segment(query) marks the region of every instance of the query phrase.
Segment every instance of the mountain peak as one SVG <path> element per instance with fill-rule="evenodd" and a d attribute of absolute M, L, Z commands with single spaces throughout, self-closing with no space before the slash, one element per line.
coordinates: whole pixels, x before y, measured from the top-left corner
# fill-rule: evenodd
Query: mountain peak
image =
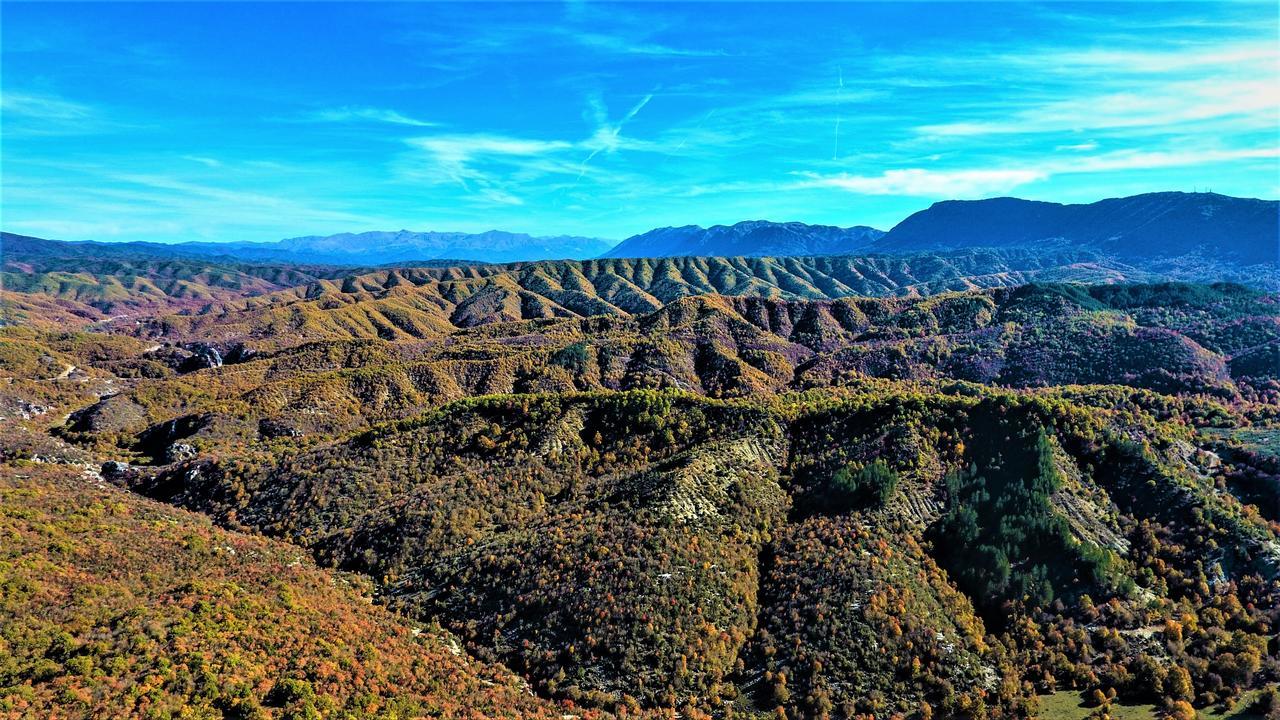
<path fill-rule="evenodd" d="M 1213 194 L 1170 191 L 1107 199 L 1087 204 L 1065 204 L 1005 197 L 976 200 L 952 200 L 939 202 L 906 218 L 876 243 L 874 249 L 886 252 L 916 252 L 985 247 L 1005 248 L 1026 247 L 1045 242 L 1066 243 L 1075 248 L 1096 250 L 1123 258 L 1168 258 L 1199 254 L 1231 257 L 1246 264 L 1276 262 L 1280 236 L 1280 202 Z"/>
<path fill-rule="evenodd" d="M 822 225 L 810 225 L 799 222 L 776 222 L 765 220 L 748 220 L 729 225 L 715 225 L 708 228 L 692 225 L 657 229 L 628 238 L 607 253 L 604 257 L 737 256 L 792 256 L 849 254 L 864 249 L 882 235 L 882 231 L 863 226 L 844 228 Z"/>

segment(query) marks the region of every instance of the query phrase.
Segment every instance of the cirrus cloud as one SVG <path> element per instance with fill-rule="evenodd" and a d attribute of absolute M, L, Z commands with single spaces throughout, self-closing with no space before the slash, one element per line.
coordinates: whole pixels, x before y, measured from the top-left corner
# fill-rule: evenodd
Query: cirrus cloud
<path fill-rule="evenodd" d="M 972 168 L 935 170 L 918 168 L 890 169 L 878 175 L 824 174 L 806 171 L 794 174 L 805 179 L 789 185 L 772 187 L 787 189 L 835 188 L 863 195 L 891 195 L 964 199 L 989 196 L 1008 192 L 1016 188 L 1060 175 L 1214 165 L 1232 162 L 1280 159 L 1280 146 L 1238 149 L 1124 150 L 1088 156 L 1064 155 L 1052 158 L 1033 167 Z M 1064 149 L 1077 151 L 1087 146 L 1077 146 Z"/>
<path fill-rule="evenodd" d="M 1030 169 L 982 169 L 936 170 L 910 168 L 888 170 L 876 176 L 854 175 L 844 173 L 824 176 L 813 173 L 799 173 L 806 179 L 796 184 L 796 188 L 830 187 L 866 195 L 898 195 L 928 197 L 967 198 L 980 197 L 1007 192 L 1014 188 L 1047 178 L 1049 173 Z"/>
<path fill-rule="evenodd" d="M 337 123 L 362 121 L 383 123 L 416 127 L 436 127 L 439 123 L 415 119 L 392 109 L 361 106 L 343 106 L 318 110 L 302 116 L 301 120 L 305 122 L 328 122 Z"/>

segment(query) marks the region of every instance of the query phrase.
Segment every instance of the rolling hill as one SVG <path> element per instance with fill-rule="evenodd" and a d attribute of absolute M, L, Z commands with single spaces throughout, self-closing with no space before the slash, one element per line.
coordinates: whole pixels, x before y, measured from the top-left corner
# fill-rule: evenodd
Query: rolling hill
<path fill-rule="evenodd" d="M 770 716 L 1030 717 L 1043 693 L 1116 691 L 1126 702 L 1220 704 L 1280 681 L 1280 662 L 1270 644 L 1280 618 L 1280 467 L 1255 445 L 1278 421 L 1276 296 L 1234 285 L 1026 284 L 907 297 L 784 297 L 772 294 L 684 295 L 711 266 L 699 258 L 381 271 L 243 300 L 244 304 L 91 332 L 6 327 L 0 335 L 5 416 L 0 472 L 26 573 L 13 587 L 54 587 L 47 578 L 85 577 L 101 594 L 73 614 L 6 610 L 49 643 L 10 638 L 4 708 L 39 709 L 77 692 L 91 709 L 132 683 L 147 682 L 155 707 L 205 702 L 206 687 L 230 688 L 208 703 L 252 702 L 274 718 L 310 706 L 358 715 L 394 702 L 434 708 L 441 677 L 452 677 L 489 714 L 656 714 L 757 719 Z M 518 275 L 543 298 L 570 287 L 599 293 L 602 266 L 636 279 L 656 305 L 543 318 L 473 289 Z M 106 482 L 207 515 L 226 529 L 196 528 L 171 510 L 157 532 L 144 500 L 117 505 L 80 476 L 97 463 Z M 333 571 L 279 568 L 288 547 L 367 582 L 389 615 L 331 593 L 312 599 Z M 377 656 L 310 642 L 376 627 L 442 627 L 410 647 L 379 638 Z M 417 304 L 425 320 L 386 326 L 338 311 L 394 298 Z M 725 263 L 760 273 L 817 268 L 746 258 Z M 538 697 L 511 697 L 499 663 L 520 675 Z M 140 613 L 143 642 L 103 633 Z M 338 659 L 281 669 L 276 660 L 315 653 Z M 127 585 L 142 564 L 151 568 L 145 588 Z M 91 552 L 83 534 L 120 539 Z M 362 677 L 368 694 L 349 694 L 347 676 Z M 154 687 L 155 668 L 173 668 L 173 681 Z M 852 259 L 817 258 L 844 274 Z M 390 685 L 408 663 L 415 682 Z"/>
<path fill-rule="evenodd" d="M 921 295 L 971 288 L 1011 286 L 1034 280 L 1133 280 L 1144 276 L 1129 269 L 1097 263 L 1091 255 L 1065 252 L 1056 254 L 974 251 L 965 253 L 901 257 L 711 258 L 614 259 L 579 262 L 568 261 L 459 268 L 413 268 L 385 270 L 333 280 L 322 280 L 268 295 L 222 304 L 214 304 L 195 312 L 162 316 L 144 324 L 162 335 L 198 334 L 209 339 L 275 336 L 289 343 L 306 338 L 376 335 L 382 337 L 425 337 L 438 330 L 514 320 L 647 313 L 679 298 L 705 294 L 793 299 L 826 299 L 850 296 Z"/>
<path fill-rule="evenodd" d="M 1255 286 L 1159 281 L 1182 271 L 1217 276 L 1224 264 L 1121 259 L 1101 242 L 962 250 L 793 257 L 668 257 L 356 268 L 194 257 L 6 236 L 0 378 L 0 716 L 341 716 L 805 718 L 876 717 L 988 719 L 1035 717 L 1042 702 L 1139 703 L 1170 714 L 1230 707 L 1260 716 L 1279 706 L 1280 470 L 1273 445 L 1280 422 L 1280 298 Z"/>
<path fill-rule="evenodd" d="M 106 320 L 200 308 L 214 302 L 248 298 L 346 274 L 351 271 L 325 266 L 249 263 L 226 255 L 207 259 L 186 256 L 168 249 L 104 243 L 67 243 L 4 233 L 0 240 L 0 324 L 75 327 Z"/>
<path fill-rule="evenodd" d="M 132 325 L 143 314 L 147 325 L 162 317 L 174 327 L 217 324 L 256 325 L 264 332 L 300 323 L 353 326 L 353 332 L 422 334 L 436 328 L 505 320 L 649 312 L 679 297 L 706 294 L 814 299 L 862 295 L 915 295 L 970 288 L 1006 286 L 1035 280 L 1096 282 L 1135 281 L 1158 278 L 1091 253 L 1063 250 L 1044 252 L 974 250 L 901 256 L 838 256 L 758 258 L 703 258 L 687 257 L 458 265 L 436 262 L 373 270 L 169 257 L 149 258 L 132 253 L 91 258 L 82 245 L 26 238 L 4 254 L 2 298 L 10 324 L 41 322 L 47 317 L 71 326 L 114 320 Z"/>
<path fill-rule="evenodd" d="M 672 389 L 713 397 L 760 397 L 819 388 L 852 387 L 879 379 L 935 385 L 959 381 L 998 387 L 1040 388 L 1069 385 L 1106 384 L 1178 394 L 1194 393 L 1226 402 L 1268 399 L 1279 381 L 1280 333 L 1275 298 L 1234 286 L 1100 286 L 1084 291 L 1065 285 L 1033 286 L 946 294 L 926 298 L 807 301 L 709 296 L 683 298 L 654 311 L 629 317 L 562 318 L 488 323 L 460 329 L 441 326 L 423 337 L 362 335 L 354 324 L 341 334 L 279 346 L 292 333 L 215 343 L 229 364 L 213 368 L 192 361 L 192 350 L 208 348 L 213 335 L 200 328 L 179 337 L 204 337 L 200 343 L 177 346 L 165 338 L 140 342 L 120 337 L 114 347 L 93 347 L 90 356 L 69 340 L 12 334 L 1 346 L 19 374 L 36 379 L 11 386 L 12 406 L 47 405 L 59 385 L 78 386 L 52 379 L 67 366 L 94 367 L 118 376 L 144 371 L 153 379 L 87 404 L 73 414 L 68 430 L 157 457 L 175 456 L 174 443 L 212 448 L 230 442 L 272 443 L 279 436 L 318 438 L 379 422 L 402 419 L 450 401 L 496 393 Z"/>

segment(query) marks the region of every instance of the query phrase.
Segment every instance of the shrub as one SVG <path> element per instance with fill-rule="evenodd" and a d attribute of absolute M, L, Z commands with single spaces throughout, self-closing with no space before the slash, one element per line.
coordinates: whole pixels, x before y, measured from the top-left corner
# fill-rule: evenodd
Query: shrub
<path fill-rule="evenodd" d="M 871 505 L 882 506 L 892 498 L 898 486 L 898 475 L 883 461 L 878 459 L 864 466 L 848 465 L 838 470 L 831 479 L 831 498 L 833 506 L 841 510 L 846 510 L 861 506 Z"/>

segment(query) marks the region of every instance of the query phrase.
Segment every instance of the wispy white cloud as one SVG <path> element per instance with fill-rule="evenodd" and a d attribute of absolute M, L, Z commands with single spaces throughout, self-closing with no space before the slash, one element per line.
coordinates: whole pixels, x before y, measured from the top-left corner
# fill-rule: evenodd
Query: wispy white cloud
<path fill-rule="evenodd" d="M 573 147 L 573 143 L 556 140 L 542 140 L 483 134 L 467 135 L 443 135 L 411 138 L 406 141 L 411 147 L 424 152 L 428 165 L 425 172 L 420 169 L 414 177 L 419 180 L 435 180 L 439 182 L 452 181 L 467 186 L 469 182 L 489 180 L 489 173 L 477 167 L 479 163 L 511 164 L 544 157 Z"/>
<path fill-rule="evenodd" d="M 762 101 L 763 105 L 788 108 L 810 108 L 817 107 L 838 108 L 844 105 L 860 105 L 890 97 L 884 90 L 864 88 L 852 90 L 840 86 L 828 88 L 805 89 L 768 98 Z"/>
<path fill-rule="evenodd" d="M 1020 110 L 1009 117 L 928 125 L 918 127 L 920 134 L 938 137 L 954 137 L 1072 132 L 1080 130 L 1111 130 L 1129 128 L 1169 128 L 1186 123 L 1225 118 L 1240 118 L 1259 128 L 1272 127 L 1280 115 L 1280 90 L 1270 78 L 1229 82 L 1210 80 L 1172 83 L 1143 92 L 1138 90 L 1067 98 Z"/>
<path fill-rule="evenodd" d="M 1065 145 L 1059 145 L 1055 147 L 1055 151 L 1089 151 L 1096 150 L 1100 145 L 1095 141 L 1090 140 L 1085 142 Z"/>
<path fill-rule="evenodd" d="M 1105 48 L 1065 49 L 1052 51 L 1041 57 L 1029 55 L 1018 58 L 1019 63 L 1058 72 L 1076 72 L 1082 70 L 1104 70 L 1121 74 L 1170 74 L 1201 70 L 1212 70 L 1261 64 L 1275 64 L 1279 53 L 1274 43 L 1246 40 L 1226 43 L 1186 43 L 1172 44 L 1160 49 Z"/>
<path fill-rule="evenodd" d="M 646 56 L 665 57 L 720 57 L 728 55 L 725 51 L 718 49 L 679 48 L 640 39 L 634 39 L 622 36 L 595 32 L 585 32 L 563 29 L 564 34 L 582 46 L 611 53 Z"/>
<path fill-rule="evenodd" d="M 98 107 L 50 93 L 25 91 L 6 88 L 0 95 L 0 114 L 3 118 L 5 137 L 10 138 L 53 136 L 69 136 L 93 134 L 123 130 L 132 126 L 111 118 Z"/>
<path fill-rule="evenodd" d="M 518 138 L 496 135 L 475 134 L 471 135 L 450 135 L 430 136 L 411 139 L 409 143 L 430 151 L 442 158 L 463 160 L 478 155 L 513 156 L 533 156 L 570 147 L 571 143 L 565 141 Z"/>
<path fill-rule="evenodd" d="M 1280 147 L 1259 147 L 1255 148 L 1227 149 L 1145 150 L 1125 150 L 1074 159 L 1064 159 L 1046 163 L 1046 168 L 1054 174 L 1109 172 L 1209 165 L 1254 160 L 1267 160 L 1280 158 Z"/>
<path fill-rule="evenodd" d="M 798 190 L 817 188 L 834 188 L 862 195 L 891 195 L 942 198 L 977 198 L 1006 193 L 1020 187 L 1061 175 L 1087 173 L 1100 173 L 1220 164 L 1238 161 L 1280 159 L 1280 147 L 1264 147 L 1237 150 L 1203 149 L 1152 151 L 1128 150 L 1081 157 L 1052 157 L 1035 165 L 1003 167 L 934 170 L 918 168 L 890 169 L 877 175 L 823 174 L 805 171 L 796 173 L 802 180 L 793 183 L 771 186 L 775 189 Z"/>
<path fill-rule="evenodd" d="M 667 145 L 623 136 L 623 130 L 655 96 L 651 93 L 640 97 L 620 119 L 610 120 L 603 100 L 597 95 L 588 97 L 586 117 L 594 128 L 588 136 L 579 140 L 525 138 L 486 133 L 434 135 L 410 138 L 405 142 L 415 151 L 398 162 L 399 174 L 406 179 L 427 184 L 456 183 L 466 189 L 474 201 L 514 206 L 525 202 L 516 191 L 517 186 L 548 192 L 571 189 L 590 171 L 594 175 L 600 174 L 588 164 L 600 155 L 610 155 L 623 150 L 662 152 Z M 573 179 L 563 186 L 548 179 L 557 176 L 566 176 Z"/>
<path fill-rule="evenodd" d="M 916 168 L 889 170 L 875 176 L 840 174 L 823 176 L 811 173 L 799 173 L 805 179 L 792 185 L 790 189 L 803 189 L 819 187 L 835 188 L 863 195 L 897 195 L 923 197 L 966 198 L 983 197 L 1007 192 L 1013 189 L 1049 177 L 1045 172 L 1027 169 L 932 170 Z"/>
<path fill-rule="evenodd" d="M 26 93 L 7 90 L 0 95 L 0 111 L 7 115 L 42 120 L 65 122 L 70 121 L 82 121 L 92 119 L 96 114 L 90 106 L 52 95 Z"/>
<path fill-rule="evenodd" d="M 217 159 L 198 155 L 182 155 L 182 159 L 212 168 L 219 168 L 223 167 L 223 163 Z"/>
<path fill-rule="evenodd" d="M 176 238 L 181 238 L 184 231 L 183 223 L 171 221 L 122 220 L 118 221 L 44 219 L 19 220 L 8 227 L 23 234 L 54 239 L 96 239 L 100 240 L 115 239 L 128 239 L 142 235 L 165 235 Z"/>
<path fill-rule="evenodd" d="M 489 134 L 418 136 L 405 141 L 413 150 L 396 162 L 396 173 L 401 180 L 423 185 L 455 184 L 461 187 L 469 203 L 485 206 L 516 206 L 525 204 L 517 189 L 535 187 L 544 191 L 548 190 L 547 176 L 571 176 L 580 170 L 567 154 L 578 145 L 568 141 L 521 138 Z"/>
<path fill-rule="evenodd" d="M 362 216 L 332 208 L 316 207 L 282 195 L 200 183 L 160 173 L 110 173 L 107 177 L 115 182 L 136 185 L 153 193 L 153 201 L 159 195 L 167 196 L 170 201 L 187 202 L 203 202 L 218 207 L 224 213 L 228 207 L 234 207 L 237 214 L 244 216 L 259 214 L 280 213 L 295 217 L 305 217 L 312 221 L 323 221 L 348 223 Z"/>
<path fill-rule="evenodd" d="M 314 111 L 303 115 L 299 119 L 306 122 L 326 122 L 333 123 L 356 122 L 362 121 L 383 123 L 416 127 L 434 127 L 440 124 L 407 116 L 395 110 L 384 108 L 361 106 L 343 106 Z"/>
<path fill-rule="evenodd" d="M 279 174 L 259 175 L 242 163 L 225 163 L 215 178 L 199 169 L 183 175 L 183 165 L 172 163 L 172 156 L 153 156 L 154 171 L 119 171 L 108 164 L 83 162 L 56 168 L 7 169 L 3 179 L 7 226 L 37 235 L 77 240 L 136 239 L 167 241 L 202 239 L 277 239 L 292 231 L 296 234 L 339 228 L 389 227 L 385 219 L 348 210 L 342 187 L 321 176 L 292 175 L 296 182 L 287 195 L 277 194 Z M 58 212 L 50 208 L 74 208 L 77 213 Z"/>
<path fill-rule="evenodd" d="M 613 5 L 603 12 L 584 6 L 584 12 L 568 12 L 561 21 L 549 21 L 543 17 L 532 20 L 520 13 L 486 15 L 483 11 L 470 13 L 447 24 L 433 23 L 429 26 L 411 27 L 391 40 L 416 48 L 424 46 L 430 48 L 432 57 L 423 64 L 431 67 L 458 70 L 489 62 L 496 56 L 507 56 L 587 51 L 605 59 L 720 58 L 732 55 L 721 47 L 702 47 L 700 43 L 674 44 L 656 39 L 672 26 L 661 14 L 645 13 L 638 15 L 626 11 L 622 5 Z M 714 35 L 704 33 L 697 38 L 703 40 Z"/>
<path fill-rule="evenodd" d="M 1091 13 L 1088 6 L 1077 6 L 1071 11 L 1065 11 L 1055 4 L 1040 5 L 1035 7 L 1035 14 L 1057 26 L 1075 25 L 1079 29 L 1095 33 L 1102 24 L 1116 31 L 1144 33 L 1154 29 L 1165 30 L 1201 30 L 1212 29 L 1235 30 L 1255 30 L 1259 27 L 1258 15 L 1248 3 L 1219 5 L 1214 17 L 1196 10 L 1193 4 L 1185 4 L 1186 14 L 1176 13 L 1164 16 L 1153 16 L 1149 14 L 1128 18 L 1111 13 Z"/>
<path fill-rule="evenodd" d="M 511 193 L 495 188 L 484 188 L 479 191 L 479 196 L 488 202 L 495 204 L 501 205 L 520 206 L 525 204 L 523 199 Z"/>
<path fill-rule="evenodd" d="M 992 93 L 939 108 L 940 116 L 953 115 L 953 121 L 920 123 L 915 129 L 919 135 L 943 140 L 986 136 L 1051 134 L 1084 130 L 1111 131 L 1130 135 L 1164 133 L 1192 124 L 1203 130 L 1206 122 L 1229 122 L 1238 128 L 1268 129 L 1280 122 L 1280 48 L 1271 40 L 1247 39 L 1192 43 L 1164 42 L 1152 45 L 1115 48 L 1048 48 L 1031 46 L 1018 51 L 971 52 L 960 62 L 965 76 L 978 70 L 973 63 L 986 63 L 988 74 L 1020 78 L 1023 82 L 1008 93 Z M 890 62 L 903 63 L 904 58 L 893 58 Z"/>

